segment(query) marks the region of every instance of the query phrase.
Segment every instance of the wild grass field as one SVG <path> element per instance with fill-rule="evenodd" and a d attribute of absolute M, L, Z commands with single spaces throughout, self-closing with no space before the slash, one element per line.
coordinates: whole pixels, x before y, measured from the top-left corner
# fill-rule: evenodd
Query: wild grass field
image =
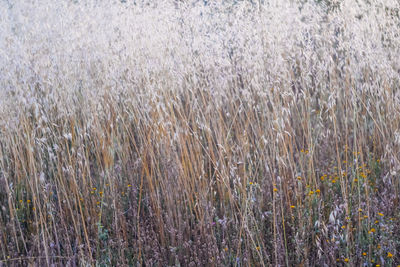
<path fill-rule="evenodd" d="M 400 259 L 400 2 L 396 0 L 346 0 L 318 1 L 282 0 L 178 1 L 24 0 L 18 1 L 0 0 L 0 266 L 399 266 Z"/>

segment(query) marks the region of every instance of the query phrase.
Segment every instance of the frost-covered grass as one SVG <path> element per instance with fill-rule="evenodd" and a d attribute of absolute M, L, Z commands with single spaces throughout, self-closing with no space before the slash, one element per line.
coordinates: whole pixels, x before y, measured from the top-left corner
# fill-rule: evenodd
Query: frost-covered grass
<path fill-rule="evenodd" d="M 400 35 L 399 1 L 393 0 L 300 2 L 296 1 L 227 1 L 223 4 L 183 1 L 153 1 L 137 4 L 132 1 L 3 1 L 0 5 L 0 265 L 35 265 L 162 266 L 287 266 L 304 265 L 395 266 L 400 263 Z"/>

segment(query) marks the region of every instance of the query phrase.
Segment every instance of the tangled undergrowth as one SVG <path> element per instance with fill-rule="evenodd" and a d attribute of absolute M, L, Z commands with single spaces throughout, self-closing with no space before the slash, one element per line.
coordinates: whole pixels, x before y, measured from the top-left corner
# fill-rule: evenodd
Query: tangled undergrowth
<path fill-rule="evenodd" d="M 133 1 L 1 1 L 0 7 L 0 266 L 92 266 L 397 266 L 400 262 L 400 85 L 400 26 L 398 1 L 256 1 L 226 1 L 218 4 L 210 1 L 158 1 L 137 3 Z"/>

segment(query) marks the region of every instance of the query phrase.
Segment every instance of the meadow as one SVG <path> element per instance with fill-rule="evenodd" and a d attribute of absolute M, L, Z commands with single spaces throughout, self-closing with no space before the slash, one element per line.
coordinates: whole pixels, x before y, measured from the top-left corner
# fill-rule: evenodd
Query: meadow
<path fill-rule="evenodd" d="M 400 3 L 396 0 L 172 1 L 127 1 L 76 0 L 4 1 L 0 2 L 0 266 L 400 266 Z"/>

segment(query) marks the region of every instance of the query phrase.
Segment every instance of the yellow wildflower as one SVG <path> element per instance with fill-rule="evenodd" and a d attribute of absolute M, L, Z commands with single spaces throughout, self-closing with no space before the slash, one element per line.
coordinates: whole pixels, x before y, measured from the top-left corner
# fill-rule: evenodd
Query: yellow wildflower
<path fill-rule="evenodd" d="M 389 258 L 393 258 L 393 254 L 390 252 L 388 252 L 387 257 Z"/>

